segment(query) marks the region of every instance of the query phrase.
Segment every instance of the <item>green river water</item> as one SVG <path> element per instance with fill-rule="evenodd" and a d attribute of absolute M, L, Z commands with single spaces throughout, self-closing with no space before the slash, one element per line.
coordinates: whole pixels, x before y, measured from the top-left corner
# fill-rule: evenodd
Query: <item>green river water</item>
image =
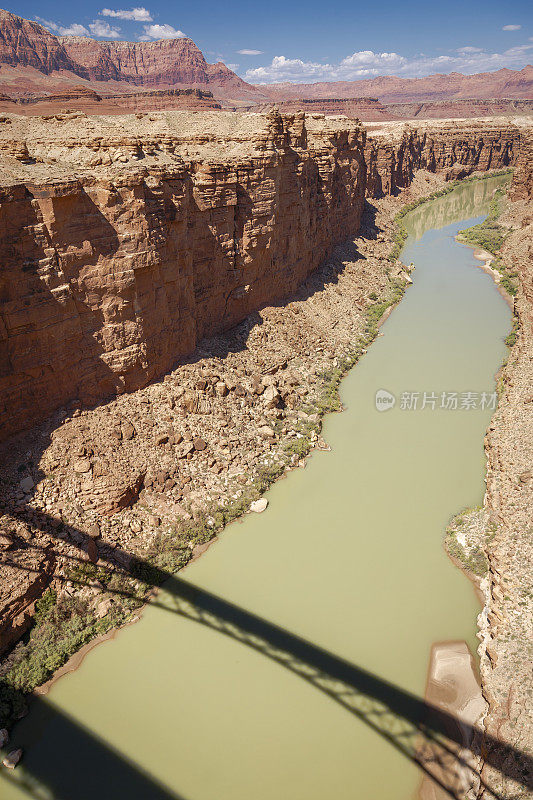
<path fill-rule="evenodd" d="M 482 503 L 484 466 L 483 437 L 492 412 L 488 409 L 440 410 L 440 392 L 478 392 L 494 392 L 495 374 L 507 352 L 503 340 L 511 325 L 511 312 L 488 275 L 478 268 L 471 249 L 454 242 L 456 231 L 480 220 L 501 177 L 466 184 L 447 196 L 421 206 L 405 219 L 411 234 L 402 257 L 405 263 L 414 262 L 413 284 L 381 329 L 382 334 L 340 386 L 345 412 L 327 417 L 323 434 L 332 452 L 314 452 L 305 469 L 296 470 L 270 490 L 268 511 L 231 525 L 207 553 L 181 573 L 181 578 L 279 626 L 416 695 L 423 696 L 432 642 L 465 639 L 475 649 L 475 620 L 479 607 L 471 584 L 445 555 L 442 544 L 446 523 L 459 509 Z M 158 597 L 164 607 L 148 606 L 139 622 L 91 651 L 77 671 L 59 680 L 16 729 L 13 742 L 24 747 L 24 761 L 10 777 L 0 777 L 1 800 L 19 800 L 33 795 L 19 782 L 38 780 L 40 796 L 76 800 L 164 800 L 304 800 L 347 799 L 404 800 L 415 797 L 421 777 L 416 767 L 379 734 L 313 685 L 240 640 L 177 614 L 171 592 Z M 401 407 L 402 392 L 429 392 L 438 396 L 437 408 L 410 410 Z M 397 397 L 395 408 L 382 413 L 375 409 L 375 392 L 383 388 Z"/>

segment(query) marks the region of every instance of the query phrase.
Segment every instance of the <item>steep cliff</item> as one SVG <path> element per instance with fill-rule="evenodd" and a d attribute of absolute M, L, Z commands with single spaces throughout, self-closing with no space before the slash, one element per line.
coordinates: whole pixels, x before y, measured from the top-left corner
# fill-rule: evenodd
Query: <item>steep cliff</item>
<path fill-rule="evenodd" d="M 444 172 L 446 179 L 515 163 L 521 133 L 517 126 L 479 123 L 412 130 L 394 124 L 369 138 L 355 122 L 300 115 L 242 115 L 216 111 L 99 118 L 98 122 L 82 114 L 62 114 L 40 119 L 5 117 L 0 131 L 3 183 L 0 193 L 0 427 L 2 438 L 33 423 L 71 400 L 87 405 L 118 393 L 137 389 L 167 371 L 202 338 L 231 327 L 253 311 L 288 296 L 318 266 L 334 246 L 358 230 L 365 195 L 378 197 L 409 185 L 417 169 Z"/>
<path fill-rule="evenodd" d="M 26 92 L 56 91 L 65 88 L 65 84 L 79 82 L 80 78 L 89 82 L 108 83 L 112 92 L 117 82 L 153 88 L 178 85 L 214 88 L 220 96 L 255 99 L 265 97 L 262 93 L 241 79 L 223 63 L 208 64 L 196 44 L 189 38 L 166 39 L 150 42 L 102 41 L 86 37 L 55 36 L 41 25 L 0 9 L 0 59 L 2 85 L 10 95 L 22 95 Z"/>
<path fill-rule="evenodd" d="M 5 64 L 13 66 L 32 67 L 45 73 L 60 70 L 65 70 L 76 72 L 76 65 L 70 59 L 58 38 L 37 23 L 32 22 L 0 9 L 0 64 Z"/>
<path fill-rule="evenodd" d="M 447 179 L 461 178 L 476 170 L 482 171 L 507 167 L 515 163 L 520 147 L 520 131 L 516 125 L 492 120 L 485 122 L 467 122 L 417 123 L 417 127 L 392 125 L 375 132 L 369 137 L 365 150 L 365 159 L 367 166 L 367 193 L 371 198 L 393 193 L 398 189 L 409 185 L 416 170 L 425 169 L 431 172 L 444 171 Z"/>
<path fill-rule="evenodd" d="M 529 129 L 524 129 L 522 132 L 520 149 L 516 163 L 516 169 L 514 175 L 510 194 L 513 200 L 525 200 L 533 198 L 533 132 Z"/>
<path fill-rule="evenodd" d="M 140 387 L 170 368 L 180 356 L 191 352 L 199 339 L 235 324 L 255 309 L 282 298 L 295 289 L 335 245 L 358 228 L 364 198 L 365 174 L 363 155 L 364 136 L 360 128 L 319 130 L 308 139 L 303 118 L 271 115 L 249 140 L 247 156 L 185 162 L 173 153 L 179 140 L 175 134 L 140 142 L 122 131 L 121 151 L 137 158 L 142 150 L 166 149 L 151 169 L 124 168 L 128 155 L 118 156 L 119 169 L 32 183 L 26 181 L 1 189 L 0 218 L 3 265 L 0 275 L 0 428 L 3 436 L 43 417 L 70 399 L 90 403 L 110 395 Z M 98 138 L 90 146 L 108 152 L 110 143 Z M 37 155 L 40 143 L 34 138 L 34 151 L 28 140 L 29 158 Z M 73 158 L 79 162 L 83 142 L 78 142 Z"/>

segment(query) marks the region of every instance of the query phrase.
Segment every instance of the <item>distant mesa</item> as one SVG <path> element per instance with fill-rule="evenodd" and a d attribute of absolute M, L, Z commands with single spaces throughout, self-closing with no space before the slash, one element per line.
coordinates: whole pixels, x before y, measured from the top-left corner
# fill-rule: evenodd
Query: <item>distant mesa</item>
<path fill-rule="evenodd" d="M 507 69 L 473 75 L 454 73 L 413 79 L 388 76 L 362 80 L 301 84 L 254 85 L 247 83 L 221 62 L 209 64 L 196 44 L 189 38 L 169 39 L 147 42 L 101 41 L 85 37 L 56 36 L 41 25 L 0 9 L 0 107 L 5 111 L 15 100 L 25 103 L 24 113 L 38 113 L 39 104 L 69 105 L 95 113 L 116 113 L 119 107 L 128 110 L 155 108 L 217 108 L 221 106 L 237 110 L 267 108 L 275 101 L 283 111 L 303 107 L 308 111 L 359 117 L 366 122 L 417 116 L 484 116 L 494 113 L 531 113 L 529 106 L 512 106 L 513 102 L 533 100 L 533 66 L 526 66 L 520 72 Z M 502 101 L 503 105 L 472 105 L 472 101 L 495 101 Z M 200 91 L 204 94 L 171 94 L 189 89 Z M 412 107 L 398 107 L 404 104 L 418 104 Z M 120 94 L 129 97 L 119 102 Z M 458 105 L 429 105 L 451 103 Z"/>

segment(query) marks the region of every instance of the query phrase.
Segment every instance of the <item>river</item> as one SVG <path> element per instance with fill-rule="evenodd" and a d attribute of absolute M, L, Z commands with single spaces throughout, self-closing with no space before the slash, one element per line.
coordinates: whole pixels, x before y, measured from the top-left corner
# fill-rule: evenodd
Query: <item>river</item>
<path fill-rule="evenodd" d="M 483 435 L 493 411 L 481 408 L 481 394 L 495 391 L 495 374 L 507 352 L 503 340 L 511 325 L 511 312 L 489 276 L 479 268 L 471 249 L 454 241 L 457 230 L 480 221 L 500 177 L 466 184 L 451 194 L 417 208 L 404 220 L 411 234 L 401 259 L 414 262 L 413 285 L 382 327 L 382 334 L 340 386 L 345 412 L 327 417 L 323 434 L 332 452 L 314 452 L 305 469 L 296 470 L 269 490 L 267 511 L 231 525 L 209 551 L 180 574 L 181 578 L 327 650 L 399 688 L 423 697 L 431 644 L 437 641 L 464 640 L 475 650 L 475 620 L 479 607 L 471 584 L 447 558 L 442 545 L 445 526 L 453 514 L 484 499 Z M 57 682 L 47 697 L 17 727 L 13 741 L 26 749 L 23 762 L 8 779 L 0 777 L 2 800 L 17 800 L 31 795 L 17 782 L 38 778 L 44 796 L 67 800 L 173 798 L 188 800 L 310 800 L 368 798 L 399 800 L 416 797 L 421 775 L 415 765 L 364 722 L 307 679 L 283 667 L 254 647 L 218 630 L 216 621 L 202 625 L 177 613 L 172 592 L 158 596 L 162 606 L 148 606 L 139 622 L 91 651 L 77 671 Z M 376 411 L 375 394 L 384 389 L 397 399 L 393 409 Z M 460 396 L 458 409 L 440 409 L 442 392 Z M 461 393 L 475 393 L 476 408 L 461 408 Z"/>

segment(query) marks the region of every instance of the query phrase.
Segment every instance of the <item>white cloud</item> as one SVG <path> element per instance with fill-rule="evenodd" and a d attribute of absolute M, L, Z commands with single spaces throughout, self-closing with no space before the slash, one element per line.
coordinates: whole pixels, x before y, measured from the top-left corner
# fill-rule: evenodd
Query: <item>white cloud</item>
<path fill-rule="evenodd" d="M 225 66 L 229 69 L 233 71 L 236 71 L 239 66 L 239 64 L 233 63 L 226 63 Z"/>
<path fill-rule="evenodd" d="M 341 66 L 352 67 L 369 66 L 376 67 L 400 66 L 406 63 L 405 58 L 393 52 L 374 53 L 373 51 L 358 51 L 341 61 Z"/>
<path fill-rule="evenodd" d="M 36 16 L 35 20 L 52 32 L 62 36 L 89 36 L 90 34 L 88 29 L 84 26 L 80 24 L 74 23 L 69 26 L 63 26 L 57 23 Z"/>
<path fill-rule="evenodd" d="M 110 39 L 120 39 L 120 29 L 110 26 L 109 23 L 99 20 L 95 20 L 93 23 L 89 24 L 89 29 L 94 36 Z"/>
<path fill-rule="evenodd" d="M 153 24 L 153 25 L 144 25 L 144 34 L 138 37 L 140 41 L 148 41 L 160 39 L 187 38 L 183 32 L 174 28 L 168 24 Z"/>
<path fill-rule="evenodd" d="M 263 53 L 263 51 L 254 49 L 242 49 L 237 51 L 238 54 L 245 55 L 251 55 L 249 56 L 259 55 Z"/>
<path fill-rule="evenodd" d="M 114 10 L 106 8 L 103 9 L 98 13 L 102 16 L 141 22 L 151 22 L 153 18 L 150 11 L 144 7 L 136 7 L 129 10 L 122 9 Z"/>
<path fill-rule="evenodd" d="M 521 25 L 513 24 L 509 24 L 511 25 L 506 25 L 502 27 L 503 32 L 504 31 L 515 31 L 520 30 L 522 26 Z"/>
<path fill-rule="evenodd" d="M 35 17 L 36 21 L 43 25 L 51 31 L 62 36 L 83 36 L 90 37 L 91 35 L 109 39 L 120 39 L 120 29 L 110 26 L 108 23 L 101 20 L 95 20 L 87 27 L 77 23 L 66 26 L 61 25 L 52 21 L 45 20 L 39 17 Z"/>
<path fill-rule="evenodd" d="M 519 69 L 524 66 L 533 48 L 531 43 L 510 48 L 502 53 L 488 53 L 479 48 L 467 47 L 460 48 L 449 55 L 429 56 L 420 54 L 410 59 L 396 53 L 375 53 L 371 51 L 358 51 L 345 58 L 339 64 L 320 63 L 276 56 L 268 66 L 249 69 L 243 74 L 246 80 L 257 83 L 268 83 L 290 81 L 296 82 L 352 80 L 383 75 L 396 75 L 402 77 L 421 77 L 437 73 L 448 73 L 454 71 L 470 74 L 486 71 L 492 71 L 505 67 Z"/>

